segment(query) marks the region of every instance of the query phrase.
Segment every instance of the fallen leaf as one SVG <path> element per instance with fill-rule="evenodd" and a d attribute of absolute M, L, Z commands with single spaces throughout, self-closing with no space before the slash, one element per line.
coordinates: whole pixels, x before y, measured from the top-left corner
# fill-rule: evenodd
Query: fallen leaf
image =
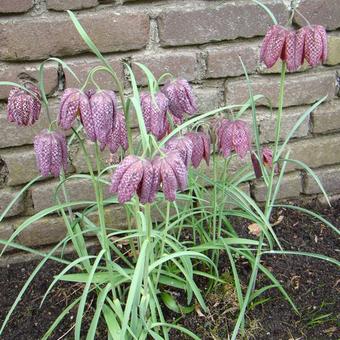
<path fill-rule="evenodd" d="M 205 317 L 205 316 L 201 311 L 198 305 L 196 305 L 195 308 L 195 310 L 199 317 Z"/>
<path fill-rule="evenodd" d="M 277 221 L 272 224 L 272 226 L 275 226 L 281 223 L 284 218 L 284 216 L 282 215 L 280 215 L 277 220 Z"/>
<path fill-rule="evenodd" d="M 261 229 L 259 225 L 255 223 L 251 224 L 248 227 L 249 234 L 253 235 L 258 237 L 260 234 L 261 233 Z"/>

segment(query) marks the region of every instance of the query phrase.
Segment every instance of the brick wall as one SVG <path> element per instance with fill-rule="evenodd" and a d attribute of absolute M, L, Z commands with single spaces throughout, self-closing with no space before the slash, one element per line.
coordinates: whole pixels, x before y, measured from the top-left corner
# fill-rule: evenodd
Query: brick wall
<path fill-rule="evenodd" d="M 162 1 L 132 0 L 101 1 L 97 0 L 2 0 L 0 6 L 0 80 L 17 81 L 24 78 L 37 79 L 39 62 L 50 56 L 63 57 L 83 81 L 89 69 L 98 64 L 95 58 L 90 54 L 64 11 L 68 9 L 75 10 L 81 22 L 122 79 L 127 84 L 126 73 L 121 62 L 143 62 L 158 76 L 166 71 L 186 78 L 193 84 L 202 112 L 227 103 L 239 104 L 247 99 L 247 90 L 238 56 L 242 57 L 254 84 L 254 90 L 267 96 L 276 104 L 279 84 L 278 65 L 269 70 L 263 69 L 258 62 L 258 52 L 262 37 L 271 21 L 263 11 L 249 0 L 226 1 L 216 0 L 166 0 Z M 306 66 L 301 71 L 287 75 L 287 81 L 282 138 L 310 104 L 327 94 L 327 101 L 310 116 L 296 133 L 290 145 L 293 157 L 305 162 L 317 172 L 330 194 L 340 193 L 340 100 L 334 96 L 335 72 L 340 61 L 340 9 L 337 0 L 303 0 L 300 9 L 311 22 L 325 25 L 329 33 L 330 53 L 326 65 L 311 70 Z M 32 144 L 33 136 L 48 124 L 44 116 L 31 128 L 19 128 L 6 122 L 6 99 L 9 89 L 0 86 L 0 213 L 23 186 L 37 175 Z M 56 180 L 48 179 L 35 184 L 10 211 L 7 219 L 0 224 L 0 238 L 7 238 L 27 216 L 46 208 L 52 203 L 51 194 L 56 185 Z M 65 229 L 60 216 L 49 216 L 30 226 L 18 239 L 21 243 L 31 246 L 42 246 L 54 243 L 65 235 Z M 279 199 L 319 195 L 319 188 L 298 166 L 290 165 Z M 57 115 L 60 91 L 67 86 L 75 85 L 70 73 L 50 65 L 46 67 L 46 87 L 49 94 L 52 114 Z M 274 137 L 274 118 L 270 115 L 265 102 L 259 103 L 259 112 L 262 143 L 271 143 Z M 91 185 L 85 179 L 68 183 L 72 198 L 77 199 L 91 198 Z M 274 12 L 280 23 L 285 24 L 288 14 L 281 0 L 263 0 Z M 69 172 L 86 172 L 86 167 L 76 148 L 71 155 Z M 264 198 L 264 185 L 260 182 L 253 182 L 244 188 L 256 199 L 261 202 Z M 121 208 L 117 206 L 114 210 L 108 210 L 108 215 L 118 225 L 125 226 Z M 109 77 L 102 75 L 99 80 L 103 88 L 112 86 Z M 138 83 L 145 85 L 145 77 L 136 68 Z M 297 16 L 294 21 L 297 26 L 304 23 Z"/>

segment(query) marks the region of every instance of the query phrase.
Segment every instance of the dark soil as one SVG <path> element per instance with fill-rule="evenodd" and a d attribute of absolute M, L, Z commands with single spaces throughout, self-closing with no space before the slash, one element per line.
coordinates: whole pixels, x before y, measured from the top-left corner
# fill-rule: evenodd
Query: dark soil
<path fill-rule="evenodd" d="M 276 289 L 271 289 L 261 296 L 247 313 L 246 328 L 244 338 L 260 340 L 264 339 L 305 340 L 340 339 L 340 333 L 340 272 L 336 266 L 317 259 L 299 256 L 266 255 L 263 259 L 263 264 L 268 267 L 285 288 L 298 308 L 300 315 L 296 314 L 288 303 Z M 49 262 L 37 276 L 13 314 L 1 338 L 7 340 L 32 340 L 40 339 L 61 311 L 81 293 L 83 287 L 76 284 L 57 284 L 40 309 L 41 299 L 55 275 L 61 271 L 64 266 Z M 202 339 L 226 339 L 231 334 L 238 311 L 235 292 L 229 272 L 228 257 L 221 255 L 220 269 L 228 283 L 213 290 L 206 298 L 209 312 L 204 314 L 198 307 L 193 313 L 183 316 L 167 313 L 169 322 L 181 316 L 179 323 L 190 329 Z M 334 232 L 323 224 L 294 211 L 281 209 L 275 212 L 275 220 L 283 216 L 281 223 L 274 227 L 284 249 L 318 253 L 339 259 L 340 243 Z M 0 268 L 0 320 L 3 320 L 22 287 L 37 263 L 25 263 L 10 266 L 6 268 Z M 68 314 L 64 321 L 50 339 L 58 339 L 63 336 L 72 340 L 76 309 Z M 314 203 L 310 208 L 319 212 L 336 226 L 340 227 L 340 200 L 330 208 L 318 208 Z M 245 290 L 251 268 L 244 260 L 238 259 L 238 268 Z M 83 324 L 88 327 L 91 314 L 91 304 L 95 304 L 95 296 L 93 300 L 89 299 L 84 317 Z M 256 287 L 261 288 L 270 282 L 260 274 Z M 185 339 L 182 334 L 172 333 L 171 339 Z M 106 339 L 105 331 L 101 331 L 97 339 Z M 243 233 L 247 230 L 247 225 L 242 225 Z"/>

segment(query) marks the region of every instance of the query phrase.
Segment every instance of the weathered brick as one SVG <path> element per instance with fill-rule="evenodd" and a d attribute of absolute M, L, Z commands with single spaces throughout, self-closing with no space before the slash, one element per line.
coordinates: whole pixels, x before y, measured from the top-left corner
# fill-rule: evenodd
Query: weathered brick
<path fill-rule="evenodd" d="M 331 65 L 331 66 L 335 65 L 340 64 L 340 37 L 337 33 L 337 35 L 328 35 L 328 56 L 326 62 L 327 65 Z"/>
<path fill-rule="evenodd" d="M 47 16 L 38 20 L 35 18 L 24 18 L 0 21 L 0 39 L 2 43 L 0 47 L 0 55 L 3 60 L 30 60 L 46 58 L 51 55 L 58 56 L 62 56 L 73 55 L 85 52 L 89 50 L 87 46 L 82 40 L 76 29 L 72 23 L 70 18 L 66 15 L 59 15 Z M 144 47 L 148 41 L 149 21 L 148 16 L 144 13 L 128 14 L 130 13 L 119 13 L 115 10 L 111 9 L 107 9 L 101 11 L 79 15 L 78 18 L 101 52 L 113 52 L 139 49 Z"/>
<path fill-rule="evenodd" d="M 26 183 L 30 181 L 39 175 L 39 173 L 36 164 L 36 160 L 34 150 L 32 147 L 25 146 L 13 150 L 11 149 L 0 150 L 0 157 L 5 163 L 8 170 L 7 183 L 9 186 L 13 186 Z M 71 165 L 66 172 L 72 171 Z"/>
<path fill-rule="evenodd" d="M 276 198 L 277 200 L 281 200 L 291 198 L 295 198 L 299 197 L 299 196 L 302 191 L 302 181 L 301 177 L 299 173 L 289 174 L 284 176 L 281 184 L 280 189 Z M 261 181 L 255 181 L 252 191 L 253 196 L 257 202 L 264 202 L 266 199 L 267 188 L 264 182 L 260 180 Z M 277 182 L 277 177 L 275 177 L 274 182 L 274 189 Z"/>
<path fill-rule="evenodd" d="M 322 98 L 323 96 L 328 95 L 328 101 L 334 97 L 334 72 L 320 72 L 322 73 L 296 74 L 287 76 L 285 90 L 284 107 L 293 106 L 313 103 Z M 255 94 L 261 94 L 270 99 L 274 108 L 278 106 L 279 85 L 280 79 L 276 76 L 267 77 L 269 76 L 255 76 L 251 77 L 253 92 Z M 249 97 L 246 80 L 228 80 L 226 83 L 226 100 L 228 104 L 239 104 L 247 101 Z M 268 106 L 268 101 L 260 99 L 257 103 L 259 105 L 263 105 Z"/>
<path fill-rule="evenodd" d="M 56 205 L 55 196 L 55 191 L 57 187 L 59 182 L 55 180 L 55 181 L 40 183 L 35 185 L 30 188 L 30 192 L 32 196 L 34 211 L 37 212 L 52 206 Z M 94 188 L 91 179 L 72 179 L 67 181 L 65 185 L 68 196 L 68 200 L 73 202 L 84 201 L 95 201 L 96 197 Z M 112 194 L 109 193 L 109 186 L 104 186 L 104 195 L 106 198 L 111 196 Z M 59 198 L 61 202 L 65 201 L 61 190 L 59 190 Z M 85 205 L 80 205 L 76 207 L 78 208 Z M 109 180 L 105 177 L 104 179 Z"/>
<path fill-rule="evenodd" d="M 333 30 L 340 27 L 340 17 L 339 4 L 338 0 L 302 0 L 299 6 L 299 10 L 308 20 L 312 24 L 319 24 L 325 26 L 329 30 Z M 296 12 L 294 17 L 294 21 L 301 26 L 307 25 L 305 20 Z"/>
<path fill-rule="evenodd" d="M 241 57 L 243 62 L 245 65 L 248 74 L 254 73 L 256 71 L 257 65 L 259 61 L 259 44 L 249 44 L 240 43 L 236 44 L 231 44 L 215 48 L 210 48 L 207 50 L 208 54 L 207 63 L 207 71 L 206 78 L 217 78 L 238 76 L 245 74 L 239 57 Z"/>
<path fill-rule="evenodd" d="M 26 79 L 38 81 L 39 71 L 39 64 L 35 63 L 1 63 L 0 68 L 1 80 L 3 80 L 20 83 L 21 80 L 26 80 Z M 44 80 L 45 90 L 47 94 L 52 93 L 56 88 L 58 84 L 58 77 L 57 68 L 52 64 L 46 64 L 44 68 Z M 7 99 L 11 86 L 0 86 L 0 99 Z"/>
<path fill-rule="evenodd" d="M 39 175 L 36 165 L 36 161 L 34 152 L 33 148 L 29 147 L 23 147 L 16 150 L 8 149 L 0 151 L 0 157 L 5 163 L 7 167 L 8 171 L 7 181 L 8 185 L 13 186 L 26 183 Z"/>
<path fill-rule="evenodd" d="M 231 40 L 241 37 L 251 37 L 260 35 L 264 35 L 268 27 L 271 23 L 269 16 L 257 5 L 248 1 L 231 2 L 221 3 L 217 7 L 215 2 L 207 3 L 202 6 L 195 4 L 193 8 L 190 4 L 176 9 L 165 9 L 160 15 L 158 19 L 159 23 L 160 42 L 162 46 L 171 46 L 201 44 L 214 41 Z M 285 7 L 281 2 L 265 1 L 265 3 L 270 8 L 281 23 L 287 21 L 287 12 Z"/>
<path fill-rule="evenodd" d="M 312 129 L 313 133 L 326 133 L 330 131 L 340 130 L 340 101 L 334 101 L 329 104 L 322 105 L 317 108 L 312 114 L 312 124 L 313 128 Z"/>
<path fill-rule="evenodd" d="M 77 148 L 79 149 L 72 155 L 72 163 L 77 173 L 89 173 L 88 165 L 84 156 L 81 148 Z M 119 157 L 118 153 L 112 155 L 107 147 L 101 153 L 101 162 L 107 166 L 111 163 L 119 163 Z M 93 169 L 96 169 L 96 159 L 95 152 L 94 143 L 86 140 L 85 146 L 91 165 Z"/>
<path fill-rule="evenodd" d="M 260 129 L 260 137 L 261 143 L 267 143 L 275 140 L 275 129 L 276 113 L 275 111 L 271 114 L 269 110 L 259 109 L 257 113 Z M 292 108 L 286 108 L 283 112 L 281 124 L 280 139 L 283 140 L 286 138 L 298 120 L 302 115 L 308 107 L 296 107 Z M 303 137 L 307 135 L 309 131 L 309 117 L 307 117 L 300 126 L 294 134 L 293 138 Z"/>
<path fill-rule="evenodd" d="M 318 168 L 318 167 L 340 163 L 340 156 L 339 152 L 340 146 L 340 135 L 331 135 L 299 141 L 292 143 L 288 145 L 286 150 L 290 149 L 292 151 L 289 157 L 291 159 L 296 159 L 303 162 L 312 168 Z M 287 171 L 298 168 L 300 167 L 298 165 L 289 163 L 287 166 Z"/>
<path fill-rule="evenodd" d="M 7 207 L 12 201 L 20 191 L 19 189 L 7 188 L 5 188 L 0 190 L 0 215 L 2 214 Z M 23 212 L 24 208 L 23 199 L 23 195 L 19 197 L 19 198 L 8 212 L 5 217 L 9 217 L 17 215 Z"/>
<path fill-rule="evenodd" d="M 194 92 L 196 96 L 198 105 L 198 109 L 200 113 L 205 113 L 216 109 L 222 106 L 223 106 L 223 100 L 224 102 L 223 93 L 223 89 L 216 88 L 212 87 L 206 87 L 204 88 L 194 88 Z"/>
<path fill-rule="evenodd" d="M 14 146 L 19 146 L 29 144 L 33 144 L 34 137 L 42 130 L 49 127 L 49 122 L 43 106 L 39 120 L 33 125 L 29 127 L 20 127 L 13 123 L 8 122 L 7 119 L 6 105 L 2 105 L 0 108 L 0 132 L 1 130 L 0 148 L 4 148 Z M 56 118 L 59 107 L 59 103 L 54 100 L 50 100 L 50 114 L 53 120 Z"/>
<path fill-rule="evenodd" d="M 14 231 L 14 229 L 12 225 L 6 220 L 0 222 L 0 240 L 8 240 Z M 0 246 L 0 251 L 2 251 L 4 247 L 1 243 Z M 6 249 L 10 250 L 13 248 L 8 248 Z"/>
<path fill-rule="evenodd" d="M 96 0 L 62 0 L 64 1 L 56 0 L 47 0 L 47 8 L 50 9 L 58 11 L 73 10 L 77 10 L 89 8 L 94 7 L 98 5 L 98 1 Z"/>
<path fill-rule="evenodd" d="M 94 67 L 102 65 L 98 58 L 92 57 L 80 57 L 76 58 L 70 58 L 64 60 L 72 70 L 76 74 L 80 81 L 82 86 L 86 80 L 89 73 Z M 102 89 L 117 89 L 116 85 L 112 78 L 110 74 L 104 71 L 99 71 L 94 74 L 94 79 Z M 109 56 L 106 59 L 115 72 L 120 81 L 123 82 L 124 78 L 123 66 L 121 58 Z M 71 73 L 66 69 L 64 69 L 65 75 L 65 83 L 66 87 L 81 87 L 77 81 Z M 90 81 L 87 88 L 95 87 L 95 85 Z"/>
<path fill-rule="evenodd" d="M 157 79 L 165 73 L 170 73 L 177 77 L 183 78 L 189 81 L 196 79 L 197 75 L 197 66 L 196 53 L 192 51 L 188 52 L 168 52 L 160 54 L 150 53 L 143 55 L 134 57 L 132 61 L 135 62 L 141 63 L 148 67 L 152 72 Z M 137 82 L 143 84 L 147 84 L 147 79 L 144 73 L 138 66 L 133 64 L 132 68 L 136 78 Z"/>
<path fill-rule="evenodd" d="M 279 59 L 271 68 L 267 68 L 262 62 L 262 64 L 258 64 L 257 71 L 258 73 L 263 74 L 277 74 L 281 73 L 282 67 L 282 61 Z M 291 72 L 287 70 L 287 73 L 290 74 L 295 73 L 299 73 L 303 72 L 312 68 L 307 62 L 308 61 L 304 61 L 304 63 L 300 67 L 298 70 Z"/>
<path fill-rule="evenodd" d="M 2 0 L 1 3 L 0 9 L 0 13 L 20 13 L 28 11 L 33 5 L 33 0 Z"/>
<path fill-rule="evenodd" d="M 340 193 L 340 166 L 335 166 L 330 168 L 320 169 L 315 171 L 316 175 L 320 180 L 324 188 L 327 193 Z M 304 194 L 314 194 L 321 193 L 320 188 L 312 176 L 306 175 L 304 182 Z"/>

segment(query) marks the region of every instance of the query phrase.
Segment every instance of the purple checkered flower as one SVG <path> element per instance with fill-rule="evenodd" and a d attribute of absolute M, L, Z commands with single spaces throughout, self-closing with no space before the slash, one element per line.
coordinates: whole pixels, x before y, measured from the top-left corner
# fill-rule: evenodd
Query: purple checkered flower
<path fill-rule="evenodd" d="M 250 130 L 247 123 L 243 121 L 239 120 L 231 121 L 226 119 L 222 119 L 217 126 L 218 148 L 225 158 L 229 156 L 233 150 L 241 157 L 239 158 L 244 158 L 247 152 L 251 150 L 251 137 Z"/>
<path fill-rule="evenodd" d="M 68 158 L 67 153 L 67 144 L 65 136 L 62 133 L 54 131 L 43 130 L 41 133 L 34 138 L 34 149 L 35 151 L 38 169 L 42 176 L 47 176 L 51 174 L 55 177 L 59 176 L 62 170 L 66 171 Z"/>
<path fill-rule="evenodd" d="M 178 137 L 174 137 L 169 140 L 166 144 L 165 146 L 167 150 L 174 150 L 178 151 L 180 156 L 186 167 L 188 167 L 192 158 L 193 149 L 194 147 L 193 143 L 191 139 L 185 136 L 180 136 Z"/>
<path fill-rule="evenodd" d="M 57 120 L 60 127 L 67 130 L 71 128 L 78 115 L 84 114 L 90 111 L 89 97 L 85 93 L 78 89 L 74 88 L 67 88 L 64 92 L 61 98 L 60 104 L 60 108 Z"/>
<path fill-rule="evenodd" d="M 304 39 L 304 57 L 309 64 L 309 65 L 313 67 L 327 60 L 328 50 L 327 34 L 325 28 L 320 25 L 310 25 L 312 26 L 307 26 L 300 29 L 300 34 Z"/>
<path fill-rule="evenodd" d="M 166 83 L 161 91 L 165 94 L 169 101 L 169 110 L 173 116 L 177 118 L 176 121 L 178 122 L 182 122 L 184 118 L 184 114 L 192 115 L 196 113 L 198 109 L 197 108 L 196 100 L 194 96 L 192 88 L 186 80 L 182 79 Z"/>
<path fill-rule="evenodd" d="M 150 132 L 159 140 L 165 135 L 168 129 L 169 125 L 167 119 L 167 113 L 168 109 L 169 101 L 165 95 L 161 92 L 156 93 L 153 98 L 151 94 L 147 92 L 142 92 L 140 97 L 141 99 L 141 106 L 145 124 L 148 133 Z"/>
<path fill-rule="evenodd" d="M 15 122 L 19 126 L 29 126 L 34 124 L 39 117 L 41 109 L 40 94 L 39 90 L 37 86 L 31 83 L 26 83 L 25 87 L 37 96 L 35 97 L 28 92 L 20 88 L 15 87 L 10 91 L 8 99 L 7 111 L 8 115 L 7 118 L 9 122 Z"/>
<path fill-rule="evenodd" d="M 135 193 L 139 196 L 141 203 L 151 203 L 155 198 L 157 190 L 158 177 L 157 177 L 152 163 L 148 160 L 133 155 L 129 155 L 120 163 L 112 176 L 110 192 L 114 193 L 118 193 L 118 200 L 121 204 L 131 200 L 131 199 Z"/>
<path fill-rule="evenodd" d="M 197 168 L 202 160 L 203 158 L 209 166 L 211 141 L 209 135 L 203 132 L 199 131 L 200 132 L 190 132 L 185 134 L 185 137 L 189 138 L 192 142 L 193 146 L 192 153 L 191 162 L 194 167 Z"/>
<path fill-rule="evenodd" d="M 165 151 L 165 155 L 161 156 L 157 156 L 152 162 L 155 172 L 157 179 L 157 183 L 154 184 L 157 191 L 160 184 L 162 187 L 165 198 L 169 201 L 174 201 L 176 198 L 176 191 L 179 190 L 184 191 L 187 187 L 187 176 L 188 178 L 187 168 L 182 159 L 179 152 L 174 150 L 175 151 Z"/>
<path fill-rule="evenodd" d="M 111 130 L 106 141 L 111 153 L 115 153 L 118 149 L 120 146 L 125 152 L 128 148 L 128 140 L 127 131 L 124 113 L 121 111 L 117 111 L 116 114 Z M 103 146 L 106 147 L 103 144 L 102 148 L 103 150 Z"/>
<path fill-rule="evenodd" d="M 100 90 L 91 95 L 90 102 L 89 110 L 85 110 L 84 112 L 81 112 L 81 120 L 85 131 L 89 139 L 94 142 L 97 141 L 101 144 L 101 149 L 104 149 L 107 144 L 108 140 L 108 135 L 111 133 L 115 118 L 116 115 L 117 105 L 116 97 L 114 92 L 109 90 Z"/>
<path fill-rule="evenodd" d="M 281 57 L 286 37 L 287 31 L 285 28 L 279 25 L 273 25 L 267 32 L 263 41 L 260 52 L 260 62 L 263 62 L 270 69 L 277 61 Z"/>

